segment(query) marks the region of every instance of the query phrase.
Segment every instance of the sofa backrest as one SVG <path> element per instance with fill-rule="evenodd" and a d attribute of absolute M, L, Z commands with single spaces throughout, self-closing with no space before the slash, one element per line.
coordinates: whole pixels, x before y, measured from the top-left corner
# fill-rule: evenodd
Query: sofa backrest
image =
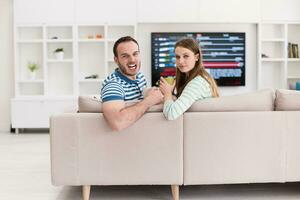
<path fill-rule="evenodd" d="M 274 110 L 274 94 L 273 90 L 269 89 L 264 89 L 266 90 L 262 90 L 250 93 L 230 96 L 225 96 L 217 98 L 211 98 L 202 100 L 197 102 L 192 105 L 188 112 L 213 112 L 236 111 L 270 111 Z M 89 96 L 79 96 L 78 102 L 79 112 L 96 113 L 102 113 L 102 102 L 98 98 Z M 151 107 L 147 112 L 162 112 L 163 108 L 162 104 L 156 105 Z M 126 103 L 126 107 L 137 103 L 137 101 L 131 101 Z"/>
<path fill-rule="evenodd" d="M 276 90 L 275 109 L 275 110 L 280 111 L 293 111 L 300 110 L 300 91 L 299 91 L 279 89 L 277 90 Z"/>
<path fill-rule="evenodd" d="M 97 98 L 93 96 L 79 96 L 78 101 L 78 112 L 83 113 L 102 113 L 102 102 Z M 162 112 L 163 108 L 163 105 L 161 104 L 153 106 L 146 112 Z M 130 102 L 126 102 L 126 106 L 130 106 L 135 104 L 139 101 L 128 101 Z"/>
<path fill-rule="evenodd" d="M 225 96 L 217 98 L 211 98 L 202 100 L 195 103 L 187 110 L 190 112 L 218 112 L 249 111 L 270 111 L 274 110 L 274 91 L 271 89 L 265 89 L 249 93 L 229 96 Z"/>

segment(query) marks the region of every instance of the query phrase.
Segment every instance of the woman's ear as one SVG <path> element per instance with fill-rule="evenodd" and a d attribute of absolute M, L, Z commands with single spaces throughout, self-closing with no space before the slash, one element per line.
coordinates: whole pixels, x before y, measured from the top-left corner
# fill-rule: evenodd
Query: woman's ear
<path fill-rule="evenodd" d="M 198 61 L 200 57 L 199 53 L 198 52 L 195 56 L 196 61 Z"/>

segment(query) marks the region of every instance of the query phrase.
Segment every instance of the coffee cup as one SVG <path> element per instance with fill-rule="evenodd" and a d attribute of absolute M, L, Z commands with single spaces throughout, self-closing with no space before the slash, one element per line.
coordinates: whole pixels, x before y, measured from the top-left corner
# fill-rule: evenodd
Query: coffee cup
<path fill-rule="evenodd" d="M 164 78 L 168 84 L 172 85 L 173 84 L 175 80 L 173 76 L 167 76 L 169 77 L 164 77 Z"/>

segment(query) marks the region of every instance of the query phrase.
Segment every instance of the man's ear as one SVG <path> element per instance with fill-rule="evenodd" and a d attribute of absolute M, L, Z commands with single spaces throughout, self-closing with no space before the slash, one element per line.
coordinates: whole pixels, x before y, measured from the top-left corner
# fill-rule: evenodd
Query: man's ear
<path fill-rule="evenodd" d="M 114 55 L 114 60 L 116 64 L 119 64 L 118 58 L 115 56 Z"/>

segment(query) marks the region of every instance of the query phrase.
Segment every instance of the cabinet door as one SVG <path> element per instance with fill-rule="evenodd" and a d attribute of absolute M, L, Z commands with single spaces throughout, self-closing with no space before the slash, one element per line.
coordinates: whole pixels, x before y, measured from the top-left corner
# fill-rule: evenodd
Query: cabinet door
<path fill-rule="evenodd" d="M 49 119 L 51 115 L 60 113 L 69 112 L 75 113 L 77 110 L 77 100 L 12 100 L 11 104 L 12 112 L 12 128 L 49 128 Z"/>
<path fill-rule="evenodd" d="M 74 0 L 50 0 L 52 1 L 44 0 L 14 0 L 14 7 L 15 23 L 19 24 L 24 23 L 74 23 Z"/>
<path fill-rule="evenodd" d="M 12 113 L 11 111 L 12 123 L 12 127 L 15 128 L 47 128 L 49 125 L 48 118 L 45 112 L 45 102 L 42 100 L 36 100 L 32 101 L 26 100 L 22 101 L 18 100 L 12 100 L 11 105 Z"/>
<path fill-rule="evenodd" d="M 138 1 L 137 8 L 137 14 L 138 22 L 142 23 L 145 22 L 167 22 L 165 23 L 172 22 L 196 22 L 197 20 L 198 4 L 199 6 L 198 0 L 162 0 L 164 1 L 158 0 L 154 0 L 150 1 Z"/>
<path fill-rule="evenodd" d="M 91 0 L 76 0 L 76 22 L 79 23 L 107 23 L 105 22 L 112 23 L 136 23 L 136 0 L 126 0 L 128 1 L 112 0 L 109 1 L 105 0 L 97 0 L 99 1 Z"/>

